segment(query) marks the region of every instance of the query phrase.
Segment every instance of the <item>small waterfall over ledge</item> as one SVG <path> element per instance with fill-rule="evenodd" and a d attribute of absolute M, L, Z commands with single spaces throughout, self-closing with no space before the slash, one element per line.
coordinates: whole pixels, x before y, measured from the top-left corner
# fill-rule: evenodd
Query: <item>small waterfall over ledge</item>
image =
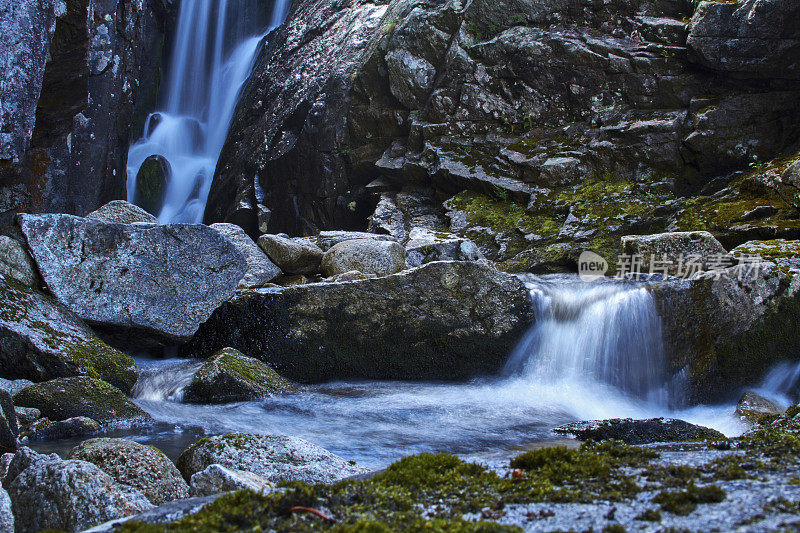
<path fill-rule="evenodd" d="M 611 387 L 634 399 L 660 407 L 679 404 L 681 397 L 680 378 L 669 378 L 665 364 L 661 323 L 651 293 L 641 283 L 605 282 L 585 283 L 575 278 L 556 277 L 552 279 L 539 279 L 528 283 L 535 305 L 536 323 L 523 339 L 509 359 L 504 374 L 510 378 L 528 381 L 532 386 L 553 387 L 561 386 L 566 390 L 579 390 L 583 388 Z"/>
<path fill-rule="evenodd" d="M 241 89 L 251 72 L 259 44 L 267 33 L 282 23 L 288 11 L 290 0 L 274 0 L 267 32 L 257 22 L 259 0 L 189 0 L 181 3 L 175 45 L 173 53 L 165 108 L 148 116 L 143 137 L 129 148 L 127 170 L 127 199 L 133 203 L 136 187 L 136 177 L 144 161 L 150 156 L 159 155 L 168 161 L 171 168 L 164 204 L 158 217 L 161 222 L 201 223 L 216 166 L 226 138 Z"/>

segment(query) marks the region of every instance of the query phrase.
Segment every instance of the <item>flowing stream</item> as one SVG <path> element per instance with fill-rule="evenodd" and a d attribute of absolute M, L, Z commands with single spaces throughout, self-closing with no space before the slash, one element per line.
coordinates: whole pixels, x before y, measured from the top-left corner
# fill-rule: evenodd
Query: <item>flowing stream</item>
<path fill-rule="evenodd" d="M 174 458 L 197 437 L 232 432 L 283 433 L 305 438 L 347 458 L 377 469 L 407 454 L 444 450 L 472 457 L 508 456 L 520 448 L 556 439 L 552 427 L 577 420 L 625 417 L 644 418 L 669 415 L 718 429 L 731 436 L 746 429 L 734 415 L 734 405 L 681 407 L 682 380 L 667 377 L 663 364 L 660 323 L 651 296 L 641 285 L 606 282 L 587 284 L 567 276 L 542 279 L 528 283 L 536 304 L 536 323 L 519 344 L 501 375 L 462 383 L 353 382 L 303 386 L 296 392 L 272 397 L 260 401 L 211 406 L 180 404 L 183 389 L 200 363 L 188 360 L 138 360 L 142 374 L 134 392 L 137 402 L 160 422 L 153 430 L 133 437 L 159 446 Z M 758 387 L 786 405 L 800 375 L 800 364 L 777 365 Z"/>
<path fill-rule="evenodd" d="M 267 33 L 282 23 L 290 5 L 290 0 L 276 0 L 272 6 L 268 28 L 266 34 L 258 22 L 259 0 L 193 0 L 181 2 L 175 43 L 166 93 L 166 107 L 148 116 L 143 137 L 129 148 L 127 170 L 128 201 L 134 201 L 137 174 L 144 161 L 151 155 L 160 155 L 169 162 L 171 171 L 163 207 L 158 218 L 163 223 L 174 222 L 201 223 L 215 168 L 226 138 L 241 89 L 252 70 L 259 44 Z"/>

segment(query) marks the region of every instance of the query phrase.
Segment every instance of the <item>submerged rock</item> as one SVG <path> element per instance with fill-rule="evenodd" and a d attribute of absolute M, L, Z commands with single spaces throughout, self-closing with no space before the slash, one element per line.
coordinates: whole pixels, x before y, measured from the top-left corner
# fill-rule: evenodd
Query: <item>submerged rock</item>
<path fill-rule="evenodd" d="M 224 403 L 254 400 L 294 389 L 290 383 L 279 375 L 268 365 L 256 359 L 251 358 L 232 348 L 225 348 L 217 353 L 200 367 L 184 391 L 183 400 L 190 403 Z"/>
<path fill-rule="evenodd" d="M 41 286 L 41 281 L 37 272 L 33 260 L 24 245 L 20 242 L 9 237 L 0 235 L 0 276 L 6 276 L 19 282 L 25 286 L 35 288 Z"/>
<path fill-rule="evenodd" d="M 127 439 L 98 438 L 85 441 L 71 450 L 66 458 L 87 461 L 97 466 L 119 483 L 138 489 L 155 506 L 177 499 L 189 497 L 189 487 L 173 463 L 163 452 L 151 446 L 143 445 Z"/>
<path fill-rule="evenodd" d="M 368 379 L 457 380 L 497 372 L 533 319 L 531 295 L 519 279 L 482 264 L 466 262 L 434 262 L 418 269 L 386 277 L 339 283 L 318 283 L 280 289 L 265 289 L 243 293 L 225 304 L 203 325 L 193 341 L 184 348 L 186 353 L 199 357 L 207 357 L 223 347 L 229 346 L 267 362 L 281 374 L 295 381 L 310 382 L 353 378 Z"/>
<path fill-rule="evenodd" d="M 138 378 L 138 373 L 133 359 L 103 342 L 82 321 L 63 305 L 54 301 L 49 297 L 0 276 L 0 344 L 4 347 L 0 351 L 0 373 L 7 378 L 22 378 L 35 381 L 42 381 L 62 377 L 86 375 L 100 378 L 114 385 L 124 392 L 129 392 Z"/>
<path fill-rule="evenodd" d="M 55 455 L 43 456 L 25 448 L 23 461 L 18 461 L 16 455 L 3 483 L 10 497 L 18 531 L 37 531 L 48 529 L 71 531 L 80 531 L 113 519 L 137 514 L 153 508 L 152 504 L 137 490 L 116 482 L 113 478 L 91 463 L 77 460 L 62 460 Z"/>
<path fill-rule="evenodd" d="M 134 196 L 134 204 L 140 207 L 150 214 L 157 216 L 160 212 L 164 203 L 168 183 L 171 177 L 172 172 L 170 163 L 163 157 L 159 155 L 151 155 L 142 164 L 136 176 L 136 184 Z"/>
<path fill-rule="evenodd" d="M 277 267 L 247 234 L 242 228 L 234 224 L 226 223 L 217 223 L 210 226 L 228 239 L 243 254 L 247 264 L 247 271 L 237 287 L 241 289 L 262 287 L 282 274 L 281 269 Z"/>
<path fill-rule="evenodd" d="M 643 420 L 629 419 L 613 419 L 597 421 L 589 421 L 567 424 L 554 429 L 555 433 L 574 435 L 578 440 L 592 441 L 618 440 L 628 444 L 636 445 L 660 442 L 673 442 L 705 439 L 710 440 L 726 440 L 725 436 L 717 430 L 696 425 L 677 419 L 658 418 Z"/>
<path fill-rule="evenodd" d="M 24 434 L 28 441 L 59 440 L 90 436 L 101 432 L 103 428 L 101 424 L 91 418 L 83 416 L 78 416 L 63 420 L 53 421 L 47 418 L 41 418 L 32 423 L 27 429 Z"/>
<path fill-rule="evenodd" d="M 246 489 L 261 493 L 271 491 L 275 485 L 263 477 L 246 471 L 227 468 L 219 464 L 212 464 L 203 470 L 192 475 L 190 482 L 190 488 L 192 496 L 208 496 L 225 492 Z"/>
<path fill-rule="evenodd" d="M 114 331 L 130 332 L 141 345 L 143 332 L 158 339 L 181 342 L 188 340 L 219 304 L 232 296 L 246 269 L 246 263 L 240 252 L 222 235 L 207 226 L 178 224 L 148 227 L 110 223 L 68 215 L 51 214 L 47 215 L 22 215 L 20 225 L 39 268 L 50 291 L 81 318 Z"/>
<path fill-rule="evenodd" d="M 293 239 L 277 235 L 264 234 L 258 240 L 258 245 L 285 274 L 315 274 L 319 272 L 320 263 L 324 253 L 318 246 L 307 239 Z"/>
<path fill-rule="evenodd" d="M 766 417 L 776 417 L 787 411 L 773 402 L 753 392 L 745 392 L 742 396 L 737 404 L 735 414 L 745 420 L 751 423 L 756 424 Z"/>
<path fill-rule="evenodd" d="M 160 224 L 157 218 L 140 207 L 123 200 L 115 200 L 104 205 L 86 216 L 86 218 L 90 218 L 112 223 L 135 224 L 133 223 L 154 224 Z"/>
<path fill-rule="evenodd" d="M 274 483 L 286 480 L 302 481 L 309 483 L 331 483 L 344 478 L 370 471 L 352 461 L 348 461 L 318 446 L 299 438 L 282 435 L 231 434 L 203 439 L 195 443 L 181 454 L 177 462 L 178 468 L 186 479 L 191 479 L 193 475 L 215 464 L 231 469 L 247 471 Z"/>
<path fill-rule="evenodd" d="M 14 396 L 14 403 L 20 406 L 38 408 L 43 416 L 55 421 L 61 421 L 75 417 L 89 417 L 105 425 L 122 425 L 146 423 L 151 420 L 151 416 L 137 406 L 116 388 L 98 379 L 82 377 L 62 378 L 33 385 L 21 391 Z"/>
<path fill-rule="evenodd" d="M 384 276 L 397 273 L 405 269 L 405 250 L 403 246 L 393 241 L 384 241 L 368 239 L 360 239 L 341 242 L 331 247 L 324 255 L 321 262 L 322 273 L 327 276 L 333 276 L 355 270 L 359 271 L 365 274 L 374 274 L 378 276 Z"/>

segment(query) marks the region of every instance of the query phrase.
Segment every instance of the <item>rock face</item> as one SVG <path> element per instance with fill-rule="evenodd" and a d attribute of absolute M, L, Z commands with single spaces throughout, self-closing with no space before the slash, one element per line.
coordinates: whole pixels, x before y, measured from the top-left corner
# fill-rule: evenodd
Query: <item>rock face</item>
<path fill-rule="evenodd" d="M 687 276 L 697 272 L 725 268 L 733 263 L 725 265 L 725 260 L 729 258 L 725 249 L 709 232 L 679 232 L 639 236 L 626 236 L 622 238 L 622 246 L 623 254 L 641 260 L 641 272 L 651 272 L 677 276 Z"/>
<path fill-rule="evenodd" d="M 281 270 L 287 274 L 316 274 L 319 270 L 321 260 L 323 256 L 323 252 L 318 246 L 306 239 L 292 239 L 277 235 L 262 235 L 258 240 L 258 245 Z"/>
<path fill-rule="evenodd" d="M 369 470 L 352 461 L 347 461 L 313 444 L 298 438 L 280 435 L 265 435 L 234 434 L 199 440 L 184 452 L 177 461 L 178 468 L 186 479 L 214 464 L 227 468 L 249 472 L 274 483 L 283 480 L 293 480 L 311 483 L 331 483 L 349 476 L 369 472 Z"/>
<path fill-rule="evenodd" d="M 180 224 L 149 227 L 108 223 L 66 215 L 22 215 L 21 228 L 49 290 L 62 302 L 84 320 L 112 329 L 135 330 L 172 341 L 187 341 L 219 304 L 231 296 L 246 270 L 246 263 L 240 252 L 225 238 L 206 226 Z"/>
<path fill-rule="evenodd" d="M 14 396 L 14 403 L 20 406 L 38 408 L 43 416 L 55 421 L 60 421 L 75 417 L 88 417 L 106 425 L 121 425 L 142 424 L 150 421 L 151 417 L 137 406 L 116 388 L 102 381 L 91 378 L 61 378 L 52 381 L 36 384 L 21 391 Z"/>
<path fill-rule="evenodd" d="M 755 424 L 765 417 L 773 416 L 775 417 L 782 414 L 786 411 L 773 402 L 753 392 L 745 392 L 742 396 L 737 404 L 736 411 L 736 415 L 751 423 Z"/>
<path fill-rule="evenodd" d="M 258 492 L 268 492 L 275 486 L 263 477 L 246 471 L 227 468 L 218 464 L 212 464 L 203 470 L 192 475 L 190 482 L 192 496 L 208 496 L 230 491 L 246 489 Z"/>
<path fill-rule="evenodd" d="M 11 2 L 0 10 L 0 30 L 12 38 L 3 42 L 4 74 L 0 131 L 9 133 L 8 150 L 4 141 L 0 159 L 4 162 L 0 171 L 0 228 L 4 233 L 13 230 L 11 215 L 17 212 L 61 211 L 82 215 L 113 199 L 125 197 L 126 159 L 131 129 L 141 128 L 145 109 L 154 105 L 163 54 L 168 51 L 163 41 L 174 15 L 174 4 L 163 0 L 121 3 L 116 0 L 25 1 Z"/>
<path fill-rule="evenodd" d="M 385 276 L 402 271 L 405 267 L 405 248 L 396 242 L 362 239 L 342 242 L 331 247 L 322 258 L 321 267 L 323 274 L 327 276 L 333 276 L 355 270 L 367 274 L 374 274 L 380 276 Z"/>
<path fill-rule="evenodd" d="M 27 449 L 25 457 L 12 459 L 9 473 L 2 482 L 10 497 L 18 531 L 38 531 L 46 529 L 54 529 L 68 531 L 80 531 L 113 519 L 133 515 L 151 509 L 152 505 L 140 492 L 128 486 L 117 483 L 113 478 L 91 463 L 77 460 L 62 461 L 56 455 L 42 456 Z"/>
<path fill-rule="evenodd" d="M 659 442 L 672 442 L 704 439 L 711 440 L 725 440 L 725 436 L 716 430 L 696 425 L 677 419 L 656 418 L 647 420 L 617 419 L 581 422 L 561 426 L 553 430 L 557 433 L 574 435 L 578 440 L 590 441 L 618 440 L 627 444 L 638 445 Z"/>
<path fill-rule="evenodd" d="M 4 377 L 43 381 L 55 378 L 86 375 L 100 378 L 129 393 L 138 377 L 134 360 L 130 357 L 104 343 L 83 322 L 64 306 L 37 292 L 0 276 L 0 347 L 0 371 Z"/>
<path fill-rule="evenodd" d="M 739 2 L 694 2 L 682 0 L 612 0 L 600 3 L 501 0 L 421 5 L 400 0 L 378 3 L 303 0 L 295 3 L 286 24 L 271 37 L 243 94 L 211 188 L 206 214 L 207 222 L 248 218 L 254 227 L 260 202 L 273 211 L 269 231 L 298 235 L 331 228 L 361 229 L 372 213 L 371 230 L 398 236 L 394 229 L 406 230 L 386 205 L 410 187 L 425 189 L 429 202 L 440 210 L 449 199 L 463 222 L 445 230 L 473 241 L 487 258 L 513 271 L 561 271 L 573 269 L 579 252 L 589 248 L 609 259 L 617 258 L 621 235 L 710 230 L 728 248 L 752 239 L 797 238 L 798 213 L 758 183 L 773 158 L 797 152 L 800 135 L 800 49 L 797 45 L 797 5 L 779 0 L 746 0 Z M 776 209 L 771 215 L 749 220 L 741 218 L 760 205 Z"/>
<path fill-rule="evenodd" d="M 140 207 L 149 213 L 157 216 L 160 212 L 163 206 L 167 188 L 172 172 L 169 162 L 163 157 L 158 155 L 153 155 L 144 160 L 136 177 L 136 185 L 134 197 L 134 204 Z"/>
<path fill-rule="evenodd" d="M 160 450 L 125 439 L 98 438 L 85 441 L 71 450 L 66 458 L 90 462 L 112 477 L 116 482 L 138 489 L 152 504 L 159 505 L 177 499 L 189 497 L 189 487 L 173 463 Z"/>
<path fill-rule="evenodd" d="M 692 20 L 687 44 L 699 63 L 709 68 L 751 77 L 800 78 L 800 65 L 797 61 L 800 48 L 800 29 L 792 22 L 800 19 L 800 7 L 794 3 L 777 0 L 746 0 L 737 3 L 702 2 Z"/>
<path fill-rule="evenodd" d="M 498 371 L 532 320 L 531 296 L 519 279 L 477 263 L 435 262 L 418 269 L 387 277 L 342 283 L 323 283 L 277 289 L 265 289 L 241 294 L 225 304 L 204 324 L 192 342 L 184 348 L 185 353 L 207 357 L 222 347 L 230 346 L 268 363 L 281 374 L 296 381 L 310 382 L 354 378 L 372 379 L 457 380 Z"/>
<path fill-rule="evenodd" d="M 217 353 L 200 368 L 185 389 L 183 399 L 190 403 L 225 403 L 254 400 L 287 391 L 293 390 L 293 386 L 266 364 L 258 360 L 246 356 L 234 349 L 226 348 Z"/>
<path fill-rule="evenodd" d="M 86 218 L 90 218 L 112 223 L 132 224 L 135 223 L 158 224 L 158 219 L 143 209 L 135 205 L 123 200 L 115 200 L 88 214 Z"/>
<path fill-rule="evenodd" d="M 247 271 L 237 287 L 242 289 L 262 287 L 273 280 L 281 274 L 281 269 L 277 267 L 245 232 L 242 228 L 234 224 L 224 223 L 218 223 L 211 226 L 229 240 L 243 255 L 247 264 Z"/>
<path fill-rule="evenodd" d="M 730 267 L 724 270 L 699 274 L 692 279 L 666 282 L 651 287 L 663 323 L 667 361 L 673 372 L 683 372 L 689 384 L 688 401 L 706 401 L 726 399 L 732 390 L 752 382 L 755 376 L 760 376 L 773 364 L 793 357 L 797 329 L 800 325 L 799 301 L 797 293 L 799 279 L 792 270 L 781 268 L 771 261 Z"/>
<path fill-rule="evenodd" d="M 33 261 L 24 245 L 18 241 L 9 237 L 4 236 L 0 236 L 0 275 L 9 277 L 28 287 L 38 287 L 41 283 Z"/>

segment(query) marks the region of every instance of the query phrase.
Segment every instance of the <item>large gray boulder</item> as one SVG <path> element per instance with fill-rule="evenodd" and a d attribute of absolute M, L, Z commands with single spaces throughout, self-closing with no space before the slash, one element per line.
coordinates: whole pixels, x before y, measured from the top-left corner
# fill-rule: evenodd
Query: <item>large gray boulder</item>
<path fill-rule="evenodd" d="M 791 78 L 800 79 L 800 29 L 796 23 L 800 18 L 800 6 L 795 2 L 779 0 L 744 0 L 737 2 L 725 2 L 707 1 L 701 2 L 691 21 L 687 42 L 695 60 L 704 66 L 717 70 L 753 77 Z"/>
<path fill-rule="evenodd" d="M 733 265 L 733 260 L 722 245 L 711 233 L 703 231 L 677 232 L 649 235 L 635 235 L 622 237 L 622 253 L 633 261 L 641 260 L 641 273 L 657 273 L 687 277 L 701 271 L 726 268 Z"/>
<path fill-rule="evenodd" d="M 352 461 L 348 461 L 318 446 L 299 438 L 282 435 L 229 434 L 200 440 L 183 452 L 176 464 L 186 480 L 214 463 L 227 468 L 249 472 L 274 483 L 287 480 L 302 481 L 308 483 L 331 483 L 350 476 L 370 472 L 367 468 L 363 467 Z"/>
<path fill-rule="evenodd" d="M 308 239 L 297 238 L 293 239 L 278 235 L 264 234 L 258 240 L 258 245 L 285 274 L 314 274 L 318 273 L 323 254 L 322 249 Z"/>
<path fill-rule="evenodd" d="M 63 305 L 40 293 L 0 276 L 0 355 L 0 372 L 5 378 L 26 379 L 39 382 L 61 377 L 80 376 L 91 376 L 100 378 L 116 386 L 125 392 L 130 392 L 138 377 L 136 366 L 132 358 L 107 345 L 72 312 Z"/>
<path fill-rule="evenodd" d="M 57 422 L 74 417 L 88 417 L 106 425 L 133 425 L 146 423 L 152 420 L 150 416 L 130 400 L 116 388 L 98 379 L 82 377 L 62 378 L 33 385 L 17 393 L 13 398 L 14 404 L 39 409 L 43 416 Z"/>
<path fill-rule="evenodd" d="M 152 504 L 159 505 L 177 499 L 189 497 L 189 487 L 171 460 L 158 449 L 125 439 L 105 438 L 98 438 L 85 441 L 72 449 L 66 458 L 91 462 L 119 483 L 138 489 Z"/>
<path fill-rule="evenodd" d="M 293 385 L 279 375 L 268 365 L 256 359 L 246 356 L 233 348 L 225 348 L 214 355 L 200 367 L 184 390 L 183 400 L 190 403 L 225 403 L 254 400 L 295 389 Z"/>
<path fill-rule="evenodd" d="M 321 264 L 322 273 L 326 276 L 334 276 L 352 271 L 359 271 L 365 274 L 373 274 L 379 276 L 391 275 L 404 270 L 406 266 L 405 257 L 405 249 L 401 244 L 391 241 L 383 241 L 368 239 L 360 239 L 341 242 L 333 246 L 324 254 Z"/>
<path fill-rule="evenodd" d="M 54 529 L 68 531 L 80 531 L 113 519 L 137 514 L 152 509 L 152 504 L 138 490 L 116 482 L 113 478 L 92 463 L 76 460 L 62 460 L 55 455 L 40 456 L 27 449 L 25 464 L 15 464 L 16 458 L 12 459 L 12 469 L 3 481 L 11 500 L 17 531 L 38 531 L 46 529 Z"/>
<path fill-rule="evenodd" d="M 777 362 L 794 358 L 800 321 L 799 277 L 791 270 L 782 268 L 771 262 L 737 265 L 720 271 L 702 273 L 690 279 L 670 280 L 650 286 L 661 319 L 668 367 L 687 381 L 689 401 L 715 401 L 727 398 L 731 390 L 749 384 Z"/>
<path fill-rule="evenodd" d="M 152 224 L 158 224 L 159 222 L 157 218 L 140 207 L 123 200 L 114 200 L 91 212 L 85 217 L 112 223 L 116 223 L 131 224 L 135 223 Z"/>
<path fill-rule="evenodd" d="M 519 279 L 482 264 L 466 262 L 434 262 L 421 268 L 382 278 L 336 283 L 320 283 L 277 289 L 264 289 L 243 293 L 220 307 L 182 351 L 200 357 L 207 357 L 223 347 L 230 346 L 268 363 L 281 374 L 295 381 L 314 382 L 346 378 L 459 380 L 478 375 L 496 372 L 503 367 L 509 354 L 533 319 L 530 293 Z"/>
<path fill-rule="evenodd" d="M 8 277 L 15 280 L 28 287 L 36 287 L 40 286 L 41 282 L 34 263 L 30 255 L 25 247 L 21 242 L 6 236 L 0 236 L 0 275 Z"/>
<path fill-rule="evenodd" d="M 335 231 L 323 231 L 309 239 L 326 252 L 335 245 L 347 241 L 365 239 L 380 241 L 392 241 L 396 240 L 393 236 L 384 234 L 350 231 L 333 230 Z"/>
<path fill-rule="evenodd" d="M 176 224 L 150 227 L 110 223 L 67 215 L 48 214 L 44 215 L 21 215 L 20 226 L 49 290 L 63 303 L 83 319 L 110 329 L 143 332 L 160 339 L 179 342 L 188 340 L 219 304 L 231 297 L 246 271 L 246 261 L 234 245 L 216 231 L 205 226 Z"/>
<path fill-rule="evenodd" d="M 247 264 L 247 271 L 239 283 L 238 288 L 242 289 L 262 287 L 282 274 L 281 269 L 276 266 L 242 228 L 237 225 L 228 223 L 217 223 L 210 226 L 227 238 L 243 255 Z"/>

